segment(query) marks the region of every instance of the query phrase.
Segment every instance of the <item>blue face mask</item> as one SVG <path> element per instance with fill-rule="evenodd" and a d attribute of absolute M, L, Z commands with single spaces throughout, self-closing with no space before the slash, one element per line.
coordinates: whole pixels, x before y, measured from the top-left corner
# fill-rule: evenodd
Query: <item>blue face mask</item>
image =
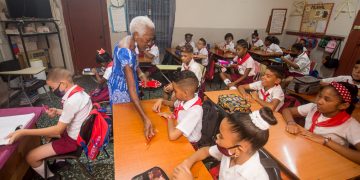
<path fill-rule="evenodd" d="M 61 83 L 62 82 L 60 82 L 58 87 L 53 91 L 54 95 L 55 95 L 60 98 L 62 98 L 65 94 L 65 92 L 64 91 L 60 91 L 60 88 L 59 90 Z"/>

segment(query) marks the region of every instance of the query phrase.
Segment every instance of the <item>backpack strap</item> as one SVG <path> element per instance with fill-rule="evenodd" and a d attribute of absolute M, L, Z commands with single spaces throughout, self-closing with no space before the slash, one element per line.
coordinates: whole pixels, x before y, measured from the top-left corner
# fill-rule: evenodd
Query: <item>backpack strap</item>
<path fill-rule="evenodd" d="M 76 86 L 69 94 L 68 97 L 69 98 L 73 95 L 78 92 L 81 92 L 85 90 L 81 87 L 77 85 Z"/>

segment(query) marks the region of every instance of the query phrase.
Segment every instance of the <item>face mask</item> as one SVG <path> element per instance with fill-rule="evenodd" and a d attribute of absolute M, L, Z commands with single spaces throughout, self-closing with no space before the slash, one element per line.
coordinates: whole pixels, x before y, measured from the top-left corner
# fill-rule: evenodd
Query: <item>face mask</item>
<path fill-rule="evenodd" d="M 232 147 L 228 148 L 223 148 L 225 147 L 219 146 L 217 143 L 217 147 L 222 154 L 228 157 L 230 157 L 234 155 L 234 154 L 231 153 L 230 150 L 231 149 L 235 148 L 241 145 L 236 145 Z"/>
<path fill-rule="evenodd" d="M 289 55 L 293 58 L 295 58 L 299 55 L 295 54 L 291 54 Z"/>
<path fill-rule="evenodd" d="M 252 39 L 253 42 L 256 42 L 257 40 L 257 38 Z"/>
<path fill-rule="evenodd" d="M 60 88 L 59 90 L 61 83 L 62 82 L 60 82 L 58 87 L 53 91 L 54 95 L 55 95 L 60 98 L 62 98 L 65 94 L 65 92 L 64 91 L 60 91 Z"/>

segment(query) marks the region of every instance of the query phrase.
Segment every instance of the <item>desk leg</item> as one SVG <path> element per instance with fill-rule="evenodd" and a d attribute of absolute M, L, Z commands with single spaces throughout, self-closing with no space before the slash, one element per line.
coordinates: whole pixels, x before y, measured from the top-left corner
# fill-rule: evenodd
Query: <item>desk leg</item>
<path fill-rule="evenodd" d="M 30 99 L 26 93 L 24 86 L 23 78 L 22 74 L 20 77 L 20 84 L 22 91 L 29 103 L 31 107 L 33 106 Z"/>

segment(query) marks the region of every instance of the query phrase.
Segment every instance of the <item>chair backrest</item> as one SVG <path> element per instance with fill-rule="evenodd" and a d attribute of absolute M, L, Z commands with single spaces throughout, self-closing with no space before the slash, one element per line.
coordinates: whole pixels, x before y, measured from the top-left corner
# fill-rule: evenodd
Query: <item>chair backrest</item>
<path fill-rule="evenodd" d="M 261 164 L 262 164 L 266 171 L 268 175 L 270 180 L 281 180 L 280 169 L 276 162 L 275 162 L 262 148 L 258 150 L 260 157 Z"/>

